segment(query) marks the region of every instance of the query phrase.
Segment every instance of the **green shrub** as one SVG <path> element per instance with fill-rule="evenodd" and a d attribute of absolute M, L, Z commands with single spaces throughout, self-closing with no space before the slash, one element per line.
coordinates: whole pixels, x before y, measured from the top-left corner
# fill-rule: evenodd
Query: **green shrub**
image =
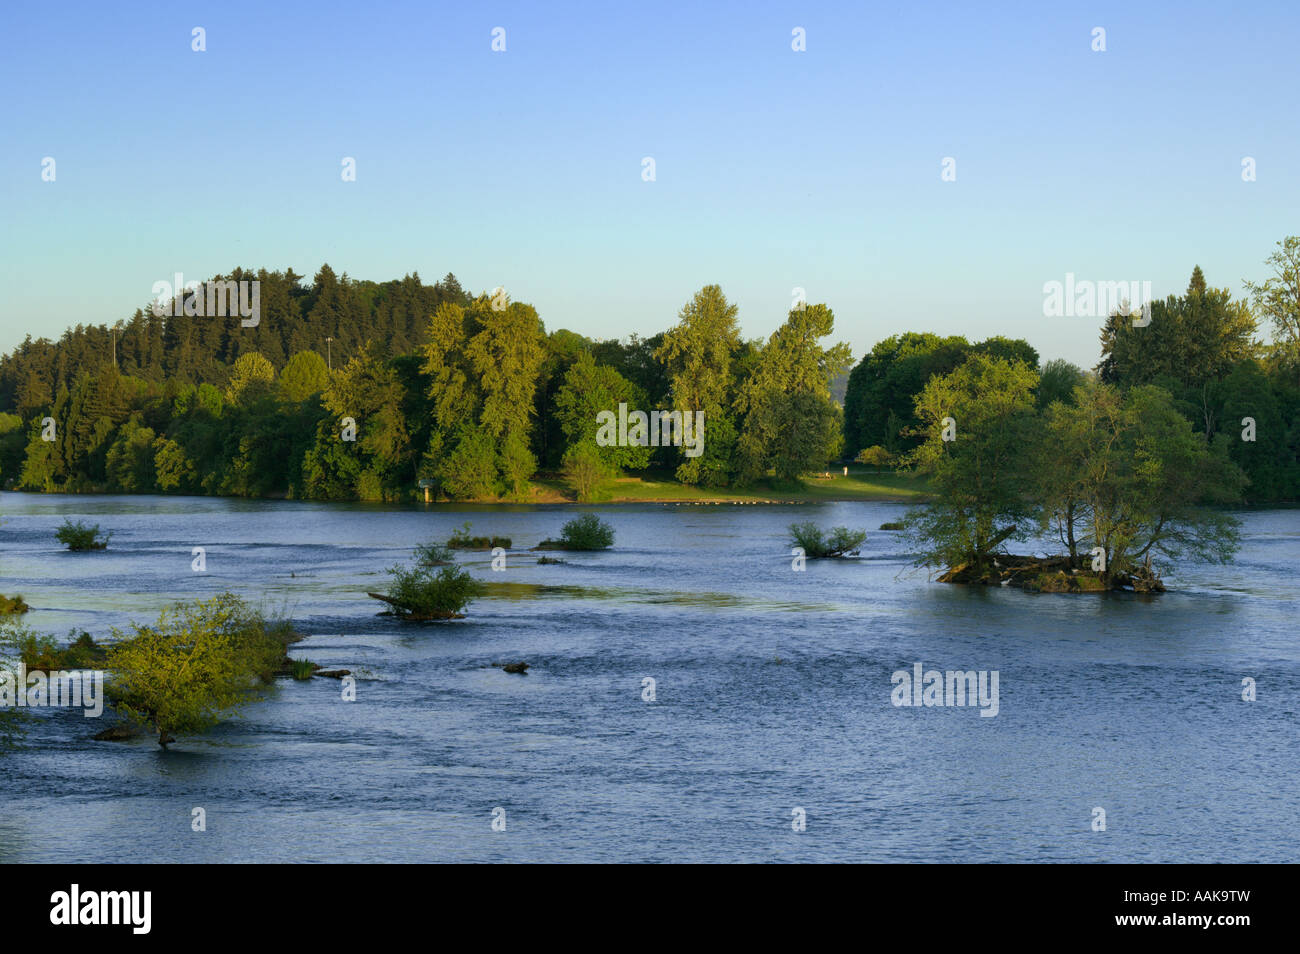
<path fill-rule="evenodd" d="M 900 521 L 895 522 L 890 522 L 882 523 L 879 529 L 883 531 L 901 531 L 905 529 L 905 524 Z"/>
<path fill-rule="evenodd" d="M 591 513 L 586 513 L 572 519 L 563 526 L 559 540 L 545 539 L 536 549 L 582 550 L 597 550 L 609 548 L 614 543 L 614 530 L 610 525 Z"/>
<path fill-rule="evenodd" d="M 300 681 L 310 679 L 319 667 L 309 660 L 303 659 L 293 659 L 290 664 L 290 673 L 294 679 Z"/>
<path fill-rule="evenodd" d="M 874 445 L 860 450 L 854 461 L 869 466 L 883 468 L 891 468 L 897 465 L 898 461 L 896 456 L 880 445 Z"/>
<path fill-rule="evenodd" d="M 0 615 L 15 615 L 28 612 L 30 608 L 19 594 L 12 597 L 7 597 L 0 594 Z"/>
<path fill-rule="evenodd" d="M 435 541 L 428 544 L 417 546 L 415 550 L 417 562 L 422 565 L 429 566 L 440 566 L 454 563 L 452 550 L 449 545 Z"/>
<path fill-rule="evenodd" d="M 866 531 L 851 531 L 845 527 L 835 527 L 828 537 L 821 529 L 811 522 L 790 524 L 791 545 L 802 548 L 807 558 L 836 558 L 848 555 L 856 555 L 867 536 Z"/>
<path fill-rule="evenodd" d="M 74 637 L 75 631 L 69 634 L 69 644 L 62 648 L 53 637 L 24 630 L 15 635 L 14 641 L 20 659 L 29 672 L 90 669 L 102 668 L 107 656 L 107 649 L 99 644 L 85 631 Z"/>
<path fill-rule="evenodd" d="M 164 611 L 154 625 L 132 624 L 133 633 L 127 636 L 114 628 L 115 643 L 109 648 L 106 665 L 114 676 L 108 692 L 114 707 L 128 718 L 157 732 L 159 745 L 167 746 L 174 733 L 198 733 L 206 730 L 253 699 L 258 682 L 266 682 L 283 666 L 286 644 L 296 636 L 289 621 L 266 621 L 233 594 L 225 593 L 208 600 L 177 604 Z"/>
<path fill-rule="evenodd" d="M 391 580 L 386 599 L 393 608 L 394 614 L 404 619 L 427 620 L 456 618 L 469 603 L 483 592 L 484 586 L 462 567 L 454 565 L 443 566 L 436 570 L 419 564 L 411 569 L 397 565 L 389 569 Z"/>
<path fill-rule="evenodd" d="M 65 544 L 69 550 L 76 551 L 101 550 L 107 547 L 111 534 L 102 534 L 98 525 L 88 525 L 81 521 L 72 522 L 66 518 L 64 522 L 56 531 L 56 539 Z"/>
<path fill-rule="evenodd" d="M 467 521 L 461 529 L 454 532 L 447 542 L 447 547 L 454 549 L 486 550 L 498 547 L 509 549 L 511 545 L 511 538 L 494 536 L 488 537 L 470 535 L 471 524 Z"/>
<path fill-rule="evenodd" d="M 617 469 L 606 463 L 596 446 L 585 442 L 573 445 L 565 453 L 562 460 L 563 475 L 573 489 L 578 501 L 583 503 L 590 502 L 605 496 L 604 489 L 610 480 L 617 475 Z"/>

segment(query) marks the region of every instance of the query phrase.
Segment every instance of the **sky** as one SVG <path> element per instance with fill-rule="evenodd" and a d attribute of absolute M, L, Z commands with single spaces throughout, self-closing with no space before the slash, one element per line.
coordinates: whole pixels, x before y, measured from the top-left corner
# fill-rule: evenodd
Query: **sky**
<path fill-rule="evenodd" d="M 603 338 L 663 331 L 699 287 L 716 282 L 737 305 L 745 338 L 767 337 L 785 318 L 798 289 L 835 310 L 835 339 L 850 342 L 856 359 L 882 338 L 907 331 L 1027 338 L 1043 357 L 1096 365 L 1101 318 L 1044 316 L 1045 282 L 1150 281 L 1154 297 L 1181 293 L 1199 263 L 1210 285 L 1242 294 L 1244 280 L 1263 280 L 1274 243 L 1300 230 L 1300 137 L 1296 101 L 1300 4 L 1293 3 L 680 3 L 259 3 L 5 3 L 0 17 L 0 351 L 79 323 L 111 323 L 148 304 L 154 282 L 263 267 L 313 275 L 323 262 L 355 278 L 383 281 L 417 271 L 428 284 L 451 271 L 472 291 L 504 287 L 512 300 L 534 303 L 547 327 Z M 356 181 L 342 180 L 343 159 L 355 159 Z M 1254 160 L 1255 181 L 1243 180 L 1244 158 Z M 204 30 L 205 51 L 193 50 L 195 27 Z M 494 29 L 504 29 L 504 50 L 493 51 Z"/>

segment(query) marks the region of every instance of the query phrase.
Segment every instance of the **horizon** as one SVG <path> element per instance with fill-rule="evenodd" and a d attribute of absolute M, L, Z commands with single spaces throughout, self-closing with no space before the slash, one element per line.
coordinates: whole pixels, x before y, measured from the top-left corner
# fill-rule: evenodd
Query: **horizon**
<path fill-rule="evenodd" d="M 885 24 L 844 3 L 805 10 L 733 5 L 644 17 L 634 34 L 610 12 L 585 3 L 545 12 L 507 3 L 485 12 L 435 11 L 404 3 L 338 24 L 338 16 L 304 17 L 302 2 L 267 11 L 242 2 L 217 11 L 102 10 L 87 4 L 6 12 L 6 61 L 16 76 L 35 77 L 28 96 L 5 102 L 3 282 L 0 351 L 83 324 L 114 324 L 148 303 L 152 284 L 177 272 L 207 278 L 239 266 L 314 272 L 323 262 L 359 281 L 454 273 L 468 290 L 504 287 L 513 300 L 533 303 L 547 327 L 605 339 L 664 330 L 697 288 L 717 283 L 738 306 L 745 338 L 765 339 L 786 317 L 796 287 L 836 312 L 835 340 L 849 342 L 856 361 L 879 340 L 908 331 L 1027 339 L 1041 354 L 1091 368 L 1099 359 L 1100 318 L 1044 318 L 1044 284 L 1057 280 L 1150 282 L 1155 299 L 1182 292 L 1198 264 L 1210 285 L 1241 297 L 1300 209 L 1300 135 L 1286 117 L 1296 10 L 1266 3 L 1251 20 L 1218 20 L 1205 5 L 986 13 L 943 4 L 904 11 Z M 342 181 L 342 160 L 355 159 L 355 181 Z M 505 50 L 493 51 L 494 28 L 505 28 Z M 1243 180 L 1243 159 L 1253 159 L 1258 178 Z M 54 158 L 55 180 L 42 180 L 44 159 Z M 193 51 L 193 28 L 202 27 L 205 50 Z M 654 158 L 655 181 L 643 179 L 644 158 Z M 943 181 L 946 158 L 955 159 L 955 181 Z M 1095 50 L 1094 27 L 1105 29 L 1105 51 Z"/>

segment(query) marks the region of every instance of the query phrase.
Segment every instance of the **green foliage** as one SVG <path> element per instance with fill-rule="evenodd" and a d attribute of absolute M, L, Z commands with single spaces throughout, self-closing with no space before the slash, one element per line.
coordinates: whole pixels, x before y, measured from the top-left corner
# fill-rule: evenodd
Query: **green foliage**
<path fill-rule="evenodd" d="M 1042 444 L 1034 457 L 1045 522 L 1055 530 L 1073 559 L 1098 547 L 1105 553 L 1105 568 L 1100 575 L 1105 583 L 1134 572 L 1154 558 L 1158 563 L 1179 560 L 1227 562 L 1239 547 L 1239 522 L 1229 514 L 1204 506 L 1237 502 L 1244 485 L 1244 475 L 1230 460 L 1223 442 L 1208 442 L 1176 409 L 1169 393 L 1155 386 L 1140 386 L 1124 392 L 1104 383 L 1089 383 L 1076 389 L 1074 405 L 1054 404 L 1049 410 Z"/>
<path fill-rule="evenodd" d="M 423 372 L 429 385 L 433 424 L 423 466 L 451 497 L 465 499 L 486 498 L 500 491 L 516 496 L 527 494 L 527 479 L 537 464 L 529 449 L 538 378 L 546 358 L 544 327 L 532 306 L 482 296 L 468 305 L 447 304 L 435 311 L 429 325 L 429 340 L 423 347 Z"/>
<path fill-rule="evenodd" d="M 173 490 L 183 492 L 191 490 L 195 486 L 196 472 L 194 462 L 188 458 L 183 447 L 175 441 L 164 437 L 157 437 L 152 444 L 154 455 L 154 472 L 158 489 L 165 492 Z"/>
<path fill-rule="evenodd" d="M 676 478 L 684 483 L 724 485 L 729 482 L 733 466 L 731 456 L 734 446 L 734 428 L 725 424 L 724 408 L 730 405 L 735 389 L 733 357 L 740 345 L 737 306 L 728 302 L 719 285 L 709 285 L 701 289 L 680 311 L 678 324 L 664 334 L 662 344 L 653 356 L 665 366 L 669 385 L 672 408 L 687 413 L 703 412 L 706 424 L 705 459 L 701 457 L 687 458 L 681 448 Z"/>
<path fill-rule="evenodd" d="M 612 477 L 620 468 L 643 469 L 650 463 L 651 447 L 638 445 L 601 447 L 596 444 L 597 416 L 602 411 L 617 413 L 620 404 L 626 404 L 630 410 L 648 410 L 648 405 L 642 390 L 624 378 L 612 367 L 597 364 L 591 351 L 583 350 L 576 358 L 564 375 L 563 384 L 555 398 L 556 416 L 566 441 L 565 470 L 569 469 L 567 460 L 579 448 L 591 448 L 582 452 L 584 460 L 596 456 L 602 473 Z"/>
<path fill-rule="evenodd" d="M 280 374 L 277 388 L 280 399 L 289 402 L 302 402 L 324 391 L 329 384 L 329 374 L 325 358 L 315 351 L 308 350 L 299 352 L 290 358 Z"/>
<path fill-rule="evenodd" d="M 164 611 L 152 626 L 133 624 L 130 635 L 114 630 L 116 641 L 109 649 L 107 666 L 113 673 L 110 696 L 115 707 L 131 720 L 153 728 L 164 747 L 174 735 L 202 733 L 244 706 L 254 695 L 258 684 L 268 681 L 282 664 L 287 637 L 282 627 L 270 626 L 234 594 L 226 593 L 208 600 L 180 603 Z"/>
<path fill-rule="evenodd" d="M 19 657 L 29 672 L 42 671 L 77 670 L 102 668 L 107 656 L 107 649 L 99 644 L 86 632 L 69 634 L 67 646 L 62 646 L 52 637 L 25 630 L 16 635 L 14 643 Z"/>
<path fill-rule="evenodd" d="M 75 522 L 65 518 L 64 522 L 56 531 L 55 535 L 57 540 L 66 545 L 69 550 L 76 551 L 102 550 L 106 548 L 112 533 L 102 534 L 98 525 L 89 525 L 80 520 Z"/>
<path fill-rule="evenodd" d="M 447 547 L 454 549 L 478 549 L 485 550 L 500 547 L 508 549 L 511 545 L 511 538 L 494 536 L 471 536 L 471 523 L 467 522 L 454 532 L 447 542 Z"/>
<path fill-rule="evenodd" d="M 790 546 L 802 548 L 807 558 L 837 558 L 849 555 L 857 555 L 867 536 L 866 531 L 852 530 L 842 526 L 833 528 L 828 535 L 812 522 L 790 524 Z"/>
<path fill-rule="evenodd" d="M 21 475 L 27 440 L 23 427 L 23 420 L 19 415 L 0 412 L 0 482 L 15 480 Z"/>
<path fill-rule="evenodd" d="M 1200 289 L 1194 280 L 1185 295 L 1150 303 L 1150 324 L 1135 327 L 1132 315 L 1112 314 L 1102 330 L 1102 360 L 1097 370 L 1102 381 L 1126 387 L 1168 379 L 1178 386 L 1199 387 L 1228 373 L 1235 364 L 1253 355 L 1256 323 L 1246 302 L 1233 301 L 1228 289 Z"/>
<path fill-rule="evenodd" d="M 447 565 L 434 569 L 428 566 L 418 565 L 408 568 L 396 564 L 388 570 L 391 577 L 387 595 L 393 606 L 394 614 L 406 619 L 417 620 L 449 619 L 459 615 L 473 599 L 482 594 L 484 585 L 472 577 L 465 568 L 455 565 Z"/>
<path fill-rule="evenodd" d="M 439 566 L 454 563 L 454 555 L 450 546 L 439 541 L 433 541 L 423 545 L 418 545 L 415 549 L 416 558 L 418 563 L 425 566 Z"/>
<path fill-rule="evenodd" d="M 1300 236 L 1289 236 L 1276 243 L 1277 248 L 1264 262 L 1272 268 L 1273 274 L 1262 283 L 1245 282 L 1257 312 L 1268 319 L 1272 327 L 1275 353 L 1280 363 L 1295 366 L 1300 363 Z"/>
<path fill-rule="evenodd" d="M 563 475 L 574 491 L 579 502 L 592 502 L 603 495 L 603 489 L 616 474 L 616 470 L 609 464 L 594 443 L 582 441 L 571 446 L 565 453 L 562 463 Z"/>
<path fill-rule="evenodd" d="M 233 404 L 249 404 L 271 393 L 276 376 L 274 367 L 266 357 L 256 352 L 247 352 L 236 360 L 232 369 L 230 382 L 225 393 L 226 400 Z"/>
<path fill-rule="evenodd" d="M 898 457 L 879 445 L 872 446 L 862 449 L 855 458 L 856 462 L 872 467 L 883 468 L 892 468 L 898 461 Z"/>
<path fill-rule="evenodd" d="M 1036 394 L 1036 406 L 1040 409 L 1045 409 L 1054 402 L 1071 403 L 1076 388 L 1084 384 L 1089 376 L 1085 371 L 1065 360 L 1057 359 L 1048 362 L 1042 369 Z"/>
<path fill-rule="evenodd" d="M 1036 369 L 1039 355 L 1027 342 L 996 337 L 972 345 L 965 338 L 909 333 L 880 341 L 848 375 L 842 412 L 826 387 L 848 358 L 845 347 L 825 345 L 834 317 L 824 304 L 794 310 L 766 343 L 741 339 L 736 309 L 715 285 L 703 288 L 681 309 L 676 326 L 654 337 L 595 341 L 562 329 L 549 335 L 529 305 L 467 294 L 452 275 L 427 286 L 415 274 L 385 283 L 355 281 L 325 265 L 308 284 L 295 273 L 235 270 L 223 278 L 261 280 L 263 320 L 255 329 L 208 318 L 158 318 L 142 311 L 110 327 L 80 325 L 55 342 L 28 339 L 0 360 L 0 483 L 39 492 L 167 492 L 348 500 L 405 500 L 417 495 L 421 477 L 455 500 L 533 499 L 538 466 L 545 481 L 560 469 L 583 501 L 603 499 L 617 470 L 669 470 L 686 485 L 723 488 L 771 478 L 771 486 L 790 486 L 834 460 L 880 448 L 862 460 L 877 468 L 915 451 L 931 432 L 916 412 L 916 400 L 931 381 L 951 373 L 973 354 Z M 1300 238 L 1288 237 L 1267 260 L 1272 275 L 1250 287 L 1255 308 L 1272 326 L 1274 343 L 1258 345 L 1250 312 L 1195 272 L 1185 295 L 1153 304 L 1153 323 L 1142 329 L 1116 316 L 1106 323 L 1100 377 L 1124 390 L 1150 383 L 1170 392 L 1175 408 L 1211 443 L 1226 441 L 1229 455 L 1249 476 L 1249 502 L 1300 499 Z M 691 458 L 678 447 L 600 447 L 594 444 L 595 413 L 628 408 L 701 411 L 705 419 L 703 455 Z M 1070 403 L 1087 374 L 1065 361 L 1046 364 L 1033 395 L 1037 410 Z M 356 420 L 356 442 L 342 440 L 342 417 Z M 1241 438 L 1249 417 L 1259 438 Z M 116 341 L 118 366 L 105 359 Z M 335 371 L 322 367 L 328 349 Z"/>
<path fill-rule="evenodd" d="M 738 436 L 739 479 L 747 484 L 771 471 L 778 480 L 792 483 L 808 470 L 822 470 L 841 448 L 842 419 L 830 396 L 829 381 L 843 373 L 851 361 L 850 347 L 843 343 L 825 349 L 817 342 L 832 333 L 835 320 L 831 309 L 820 303 L 790 310 L 786 321 L 772 336 L 758 354 L 752 370 L 740 388 L 735 407 L 744 417 Z"/>
<path fill-rule="evenodd" d="M 458 432 L 454 447 L 450 454 L 439 462 L 435 467 L 443 492 L 456 499 L 479 499 L 491 497 L 495 493 L 497 476 L 495 443 L 490 434 L 483 430 L 466 428 Z"/>
<path fill-rule="evenodd" d="M 154 491 L 156 481 L 154 444 L 156 435 L 153 430 L 142 425 L 138 418 L 133 416 L 119 430 L 106 455 L 106 474 L 109 485 L 112 489 L 128 493 L 145 493 Z"/>
<path fill-rule="evenodd" d="M 606 549 L 612 546 L 614 541 L 614 529 L 594 513 L 584 513 L 566 522 L 563 527 L 558 541 L 544 541 L 543 546 L 550 544 L 556 549 L 580 551 Z"/>
<path fill-rule="evenodd" d="M 309 660 L 305 659 L 291 659 L 289 672 L 293 679 L 300 681 L 308 680 L 312 677 L 318 666 Z"/>
<path fill-rule="evenodd" d="M 906 521 L 925 563 L 985 565 L 1008 539 L 1025 539 L 1036 511 L 1030 492 L 1033 471 L 1025 465 L 1026 456 L 1037 444 L 1041 426 L 1035 411 L 1033 394 L 1039 375 L 1026 364 L 975 353 L 951 373 L 931 378 L 915 401 L 921 442 L 906 458 L 916 471 L 929 476 L 936 498 L 926 509 L 909 515 Z"/>

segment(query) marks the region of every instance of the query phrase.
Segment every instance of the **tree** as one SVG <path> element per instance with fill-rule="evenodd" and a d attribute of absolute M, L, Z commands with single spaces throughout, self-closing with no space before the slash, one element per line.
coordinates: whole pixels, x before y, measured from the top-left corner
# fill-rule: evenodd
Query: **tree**
<path fill-rule="evenodd" d="M 163 491 L 179 490 L 183 492 L 192 488 L 196 474 L 194 464 L 186 455 L 183 447 L 175 441 L 160 436 L 153 441 L 154 467 L 158 488 Z"/>
<path fill-rule="evenodd" d="M 332 499 L 378 500 L 399 492 L 403 476 L 409 481 L 410 440 L 404 408 L 405 394 L 391 363 L 384 360 L 376 349 L 368 344 L 361 346 L 345 366 L 331 375 L 320 399 L 326 413 L 315 424 L 315 441 L 303 459 L 303 484 L 308 493 Z"/>
<path fill-rule="evenodd" d="M 744 417 L 738 443 L 741 480 L 751 481 L 764 475 L 770 467 L 780 481 L 793 481 L 809 469 L 820 469 L 840 449 L 841 420 L 828 390 L 831 379 L 844 372 L 851 360 L 850 346 L 841 343 L 824 349 L 818 342 L 833 331 L 834 313 L 822 303 L 791 309 L 785 322 L 771 337 L 759 353 L 754 368 L 742 386 L 734 406 Z"/>
<path fill-rule="evenodd" d="M 458 496 L 487 496 L 500 489 L 518 496 L 526 490 L 526 473 L 530 476 L 536 465 L 529 448 L 538 379 L 545 356 L 545 329 L 532 306 L 511 302 L 500 308 L 500 303 L 482 295 L 468 306 L 447 303 L 436 310 L 429 325 L 429 340 L 422 349 L 434 419 L 421 471 L 437 478 L 448 492 Z M 460 445 L 470 440 L 473 445 L 462 449 Z"/>
<path fill-rule="evenodd" d="M 699 457 L 683 457 L 677 469 L 677 479 L 688 484 L 708 482 L 723 483 L 729 478 L 730 461 L 719 456 L 727 451 L 726 431 L 730 430 L 734 447 L 734 424 L 724 420 L 724 408 L 731 403 L 734 380 L 732 370 L 733 353 L 740 347 L 740 334 L 737 319 L 738 307 L 728 302 L 719 285 L 708 285 L 701 289 L 680 311 L 678 324 L 664 334 L 662 345 L 653 355 L 665 366 L 673 408 L 684 414 L 702 412 L 709 435 L 705 443 L 705 455 L 713 454 L 708 462 Z"/>
<path fill-rule="evenodd" d="M 1205 277 L 1194 274 L 1185 295 L 1150 303 L 1150 323 L 1134 325 L 1134 316 L 1116 313 L 1109 316 L 1102 332 L 1102 360 L 1097 369 L 1102 381 L 1125 387 L 1166 379 L 1182 387 L 1198 389 L 1211 380 L 1225 376 L 1236 363 L 1253 355 L 1256 324 L 1245 302 L 1233 302 L 1228 289 L 1203 289 Z"/>
<path fill-rule="evenodd" d="M 1224 444 L 1207 442 L 1176 409 L 1169 393 L 1155 386 L 1138 386 L 1123 393 L 1105 383 L 1093 383 L 1077 388 L 1073 407 L 1057 403 L 1051 410 L 1045 444 L 1049 465 L 1041 470 L 1041 480 L 1059 489 L 1047 506 L 1058 511 L 1061 499 L 1071 500 L 1079 544 L 1104 554 L 1104 566 L 1098 573 L 1106 587 L 1158 559 L 1158 563 L 1183 559 L 1225 563 L 1238 548 L 1238 523 L 1232 516 L 1204 505 L 1239 501 L 1245 475 L 1229 460 Z M 1075 557 L 1075 534 L 1070 534 L 1071 558 Z"/>
<path fill-rule="evenodd" d="M 1034 410 L 1033 392 L 1039 375 L 1026 364 L 975 353 L 951 373 L 931 378 L 916 400 L 916 415 L 920 421 L 923 441 L 907 458 L 914 470 L 929 475 L 935 498 L 927 507 L 910 512 L 905 523 L 921 549 L 920 562 L 986 568 L 1007 539 L 1025 539 L 1037 510 L 1031 498 L 1032 474 L 1025 464 L 1028 453 L 1037 445 L 1039 425 Z"/>
<path fill-rule="evenodd" d="M 258 352 L 249 352 L 240 356 L 235 362 L 231 372 L 230 382 L 225 393 L 226 400 L 232 404 L 250 404 L 270 393 L 275 380 L 275 370 L 270 361 Z"/>
<path fill-rule="evenodd" d="M 916 446 L 919 421 L 915 416 L 915 400 L 933 375 L 949 373 L 964 361 L 971 349 L 969 342 L 961 336 L 943 337 L 933 334 L 909 333 L 878 342 L 850 373 L 844 403 L 844 450 L 853 456 L 867 446 L 880 446 L 895 454 L 906 453 Z"/>
<path fill-rule="evenodd" d="M 206 730 L 244 705 L 269 661 L 283 655 L 283 646 L 277 646 L 269 637 L 257 616 L 238 598 L 228 592 L 208 600 L 182 603 L 163 611 L 153 626 L 133 624 L 130 636 L 114 628 L 115 643 L 110 647 L 106 666 L 113 671 L 114 705 L 130 719 L 153 728 L 164 748 L 175 734 L 195 734 Z"/>
<path fill-rule="evenodd" d="M 128 493 L 148 493 L 155 488 L 154 446 L 155 434 L 153 430 L 143 425 L 137 417 L 132 417 L 119 430 L 117 437 L 107 451 L 106 466 L 108 480 L 111 488 Z"/>
<path fill-rule="evenodd" d="M 643 392 L 611 367 L 598 364 L 590 351 L 583 350 L 569 367 L 555 398 L 555 416 L 561 427 L 566 447 L 565 460 L 577 444 L 589 444 L 611 473 L 621 468 L 642 469 L 649 465 L 651 453 L 649 446 L 636 445 L 599 447 L 596 442 L 597 416 L 602 410 L 617 414 L 620 403 L 627 404 L 630 410 L 646 410 L 646 400 Z"/>
<path fill-rule="evenodd" d="M 1075 389 L 1088 379 L 1087 372 L 1075 365 L 1062 359 L 1056 359 L 1046 363 L 1041 370 L 1036 400 L 1037 406 L 1041 409 L 1045 409 L 1055 402 L 1072 403 Z"/>
<path fill-rule="evenodd" d="M 279 376 L 278 391 L 281 400 L 291 402 L 301 402 L 325 390 L 329 383 L 329 375 L 325 359 L 314 351 L 300 351 L 292 356 Z"/>
<path fill-rule="evenodd" d="M 1291 363 L 1300 362 L 1300 236 L 1290 236 L 1276 243 L 1277 249 L 1264 261 L 1273 268 L 1273 275 L 1260 284 L 1245 282 L 1257 311 L 1268 318 L 1272 326 L 1277 353 Z"/>
<path fill-rule="evenodd" d="M 596 499 L 603 485 L 616 475 L 616 471 L 600 453 L 600 449 L 593 442 L 583 441 L 575 442 L 565 453 L 562 464 L 564 475 L 574 490 L 579 502 L 590 502 Z"/>
<path fill-rule="evenodd" d="M 488 433 L 468 426 L 462 434 L 455 435 L 451 453 L 441 462 L 438 471 L 442 488 L 450 497 L 464 499 L 477 499 L 491 496 L 496 489 L 497 463 L 494 442 Z"/>

